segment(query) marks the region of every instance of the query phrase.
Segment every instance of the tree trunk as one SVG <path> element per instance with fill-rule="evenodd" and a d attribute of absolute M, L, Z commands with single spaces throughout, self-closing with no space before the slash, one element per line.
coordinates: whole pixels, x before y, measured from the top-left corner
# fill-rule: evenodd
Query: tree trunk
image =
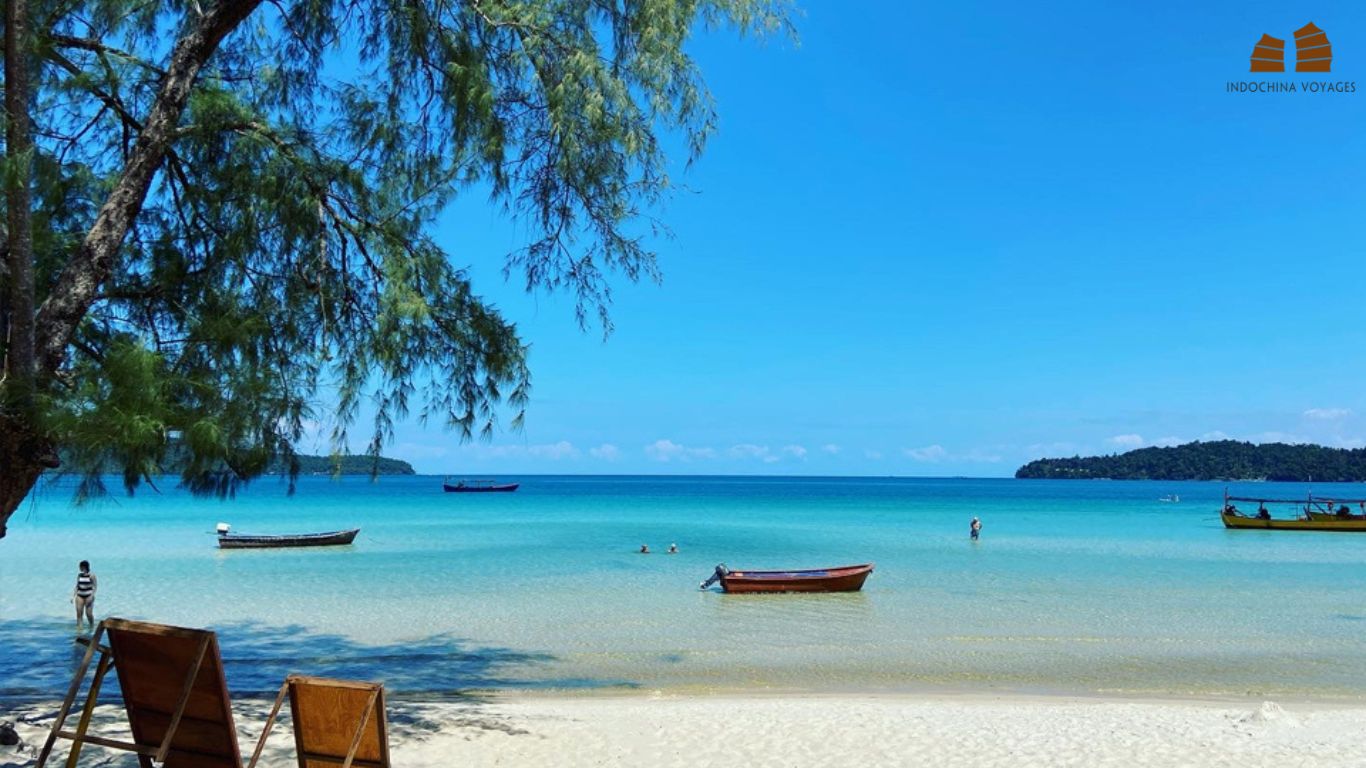
<path fill-rule="evenodd" d="M 5 536 L 7 522 L 36 484 L 43 471 L 55 464 L 55 455 L 50 444 L 34 433 L 23 420 L 7 414 L 0 414 L 0 539 Z"/>
<path fill-rule="evenodd" d="M 28 69 L 30 46 L 28 42 L 26 0 L 7 0 L 5 24 L 5 63 L 6 159 L 11 167 L 6 186 L 7 219 L 6 226 L 7 273 L 4 283 L 8 291 L 7 301 L 2 303 L 9 315 L 5 322 L 9 334 L 5 349 L 3 384 L 0 389 L 5 401 L 0 406 L 27 411 L 32 407 L 35 368 L 34 299 L 31 217 L 32 136 L 28 109 L 30 99 Z"/>
<path fill-rule="evenodd" d="M 30 54 L 26 0 L 7 0 L 5 12 L 4 67 L 5 82 L 4 105 L 6 115 L 5 156 L 10 168 L 5 189 L 7 211 L 3 278 L 0 287 L 6 294 L 0 302 L 0 326 L 5 332 L 0 372 L 0 539 L 5 535 L 7 521 L 32 488 L 45 467 L 37 456 L 51 457 L 51 447 L 35 439 L 33 431 L 25 428 L 33 415 L 35 387 L 34 280 L 32 251 L 31 196 L 33 147 L 29 111 L 30 96 L 28 67 Z"/>
<path fill-rule="evenodd" d="M 24 230 L 28 233 L 28 184 L 24 185 L 23 206 L 10 202 L 10 258 L 11 312 L 10 327 L 12 340 L 20 334 L 19 323 L 27 321 L 27 350 L 12 343 L 6 348 L 7 368 L 26 362 L 30 394 L 34 382 L 45 387 L 64 364 L 72 336 L 115 266 L 115 257 L 137 215 L 141 212 L 153 178 L 162 164 L 200 69 L 215 51 L 223 39 L 259 6 L 263 0 L 219 0 L 208 12 L 197 18 L 177 41 L 155 101 L 114 188 L 98 212 L 96 221 L 67 263 L 41 307 L 34 314 L 31 239 L 20 254 L 14 247 L 16 209 L 22 208 Z M 0 402 L 0 538 L 4 535 L 6 524 L 46 468 L 59 464 L 50 436 L 34 431 L 31 409 L 13 409 Z M 23 31 L 22 20 L 26 0 L 6 0 L 6 109 L 18 103 L 27 136 L 27 73 L 12 81 L 10 66 L 26 58 L 12 54 L 11 36 Z M 27 273 L 27 314 L 21 316 L 16 266 Z M 10 138 L 6 153 L 12 153 L 21 145 Z M 22 84 L 22 101 L 17 91 L 11 99 L 11 89 Z"/>
<path fill-rule="evenodd" d="M 177 41 L 156 99 L 129 156 L 119 180 L 97 214 L 96 221 L 63 270 L 51 292 L 38 311 L 38 372 L 43 379 L 53 376 L 64 363 L 71 336 L 92 305 L 97 292 L 113 271 L 115 257 L 136 217 L 140 213 L 155 173 L 161 166 L 199 70 L 226 36 L 258 7 L 263 0 L 221 0 Z"/>

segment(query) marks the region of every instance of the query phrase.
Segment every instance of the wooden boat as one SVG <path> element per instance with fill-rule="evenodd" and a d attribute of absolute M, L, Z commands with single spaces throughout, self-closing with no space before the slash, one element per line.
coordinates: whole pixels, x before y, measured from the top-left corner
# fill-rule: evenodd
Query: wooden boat
<path fill-rule="evenodd" d="M 350 545 L 360 530 L 360 528 L 320 533 L 285 535 L 255 535 L 233 534 L 227 524 L 219 524 L 217 530 L 219 548 L 227 549 L 250 548 L 278 548 Z"/>
<path fill-rule="evenodd" d="M 1317 521 L 1358 520 L 1366 520 L 1366 515 L 1351 513 L 1344 514 L 1340 512 L 1330 514 L 1325 512 L 1311 511 L 1308 514 L 1310 520 Z"/>
<path fill-rule="evenodd" d="M 490 480 L 461 480 L 454 484 L 447 481 L 443 482 L 443 488 L 445 492 L 456 493 L 503 492 L 515 492 L 521 485 L 517 483 L 510 483 L 500 484 Z"/>
<path fill-rule="evenodd" d="M 1221 519 L 1225 527 L 1232 529 L 1294 530 L 1341 532 L 1366 532 L 1366 515 L 1339 514 L 1339 510 L 1350 504 L 1364 505 L 1366 500 L 1316 498 L 1311 495 L 1304 499 L 1269 499 L 1246 497 L 1236 497 L 1225 495 L 1224 505 L 1221 511 Z M 1289 507 L 1293 516 L 1274 516 L 1266 505 Z M 1251 515 L 1236 508 L 1238 502 L 1258 504 L 1257 511 Z"/>
<path fill-rule="evenodd" d="M 730 571 L 723 564 L 718 566 L 713 577 L 702 585 L 703 589 L 718 580 L 726 593 L 800 592 L 846 592 L 859 591 L 874 568 L 873 563 L 817 569 L 780 571 L 746 570 Z"/>

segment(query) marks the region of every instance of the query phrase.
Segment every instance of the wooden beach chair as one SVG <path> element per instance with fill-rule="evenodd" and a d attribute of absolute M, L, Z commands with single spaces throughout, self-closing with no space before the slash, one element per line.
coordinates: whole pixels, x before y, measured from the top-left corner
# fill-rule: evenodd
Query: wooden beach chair
<path fill-rule="evenodd" d="M 281 688 L 248 766 L 255 768 L 286 695 L 289 699 L 299 768 L 353 768 L 390 768 L 383 684 L 337 680 L 289 674 Z"/>
<path fill-rule="evenodd" d="M 74 768 L 84 743 L 137 753 L 142 768 L 151 768 L 154 761 L 167 768 L 241 768 L 241 760 L 218 646 L 214 632 L 112 618 L 102 620 L 93 635 L 37 763 L 43 768 L 58 737 L 72 741 L 66 765 Z M 103 679 L 111 666 L 116 670 L 133 741 L 129 742 L 91 735 L 87 732 Z M 100 658 L 75 731 L 63 729 L 96 652 Z M 101 645 L 102 636 L 109 644 Z"/>

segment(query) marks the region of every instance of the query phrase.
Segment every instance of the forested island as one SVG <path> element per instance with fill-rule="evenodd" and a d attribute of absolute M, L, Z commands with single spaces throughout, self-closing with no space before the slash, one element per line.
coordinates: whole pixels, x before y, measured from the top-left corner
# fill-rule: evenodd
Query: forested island
<path fill-rule="evenodd" d="M 1147 480 L 1238 480 L 1359 482 L 1366 481 L 1366 449 L 1339 449 L 1315 445 L 1275 443 L 1259 444 L 1229 440 L 1206 442 L 1198 441 L 1178 446 L 1142 448 L 1115 455 L 1034 460 L 1016 470 L 1016 478 Z"/>
<path fill-rule="evenodd" d="M 331 475 L 336 471 L 342 475 L 416 475 L 415 470 L 408 462 L 392 458 L 380 457 L 377 461 L 369 455 L 344 455 L 336 458 L 339 468 L 334 465 L 334 457 L 298 454 L 299 475 Z M 166 475 L 174 476 L 182 474 L 188 462 L 188 453 L 174 445 L 168 449 L 166 457 L 160 462 L 159 471 Z M 277 457 L 269 463 L 263 474 L 270 475 L 286 475 L 289 470 L 287 463 Z M 65 453 L 62 457 L 63 463 L 72 463 L 72 457 Z M 226 472 L 226 467 L 219 467 Z"/>
<path fill-rule="evenodd" d="M 336 458 L 339 463 L 339 474 L 344 475 L 367 475 L 373 472 L 380 475 L 415 475 L 415 470 L 408 462 L 381 456 L 377 461 L 369 455 L 343 455 Z M 335 469 L 334 457 L 298 454 L 299 475 L 332 475 Z M 188 454 L 172 445 L 161 469 L 162 473 L 173 475 L 181 474 L 188 460 Z M 268 466 L 264 474 L 273 475 L 283 475 L 288 473 L 288 465 L 277 457 Z"/>
<path fill-rule="evenodd" d="M 377 459 L 366 455 L 344 455 L 336 458 L 340 464 L 340 474 L 345 475 L 371 474 L 373 472 L 380 475 L 415 475 L 415 470 L 408 462 L 391 458 L 381 457 Z M 334 458 L 329 456 L 297 455 L 301 475 L 331 475 L 334 471 Z M 289 470 L 283 462 L 277 460 L 270 465 L 267 474 L 284 474 Z"/>

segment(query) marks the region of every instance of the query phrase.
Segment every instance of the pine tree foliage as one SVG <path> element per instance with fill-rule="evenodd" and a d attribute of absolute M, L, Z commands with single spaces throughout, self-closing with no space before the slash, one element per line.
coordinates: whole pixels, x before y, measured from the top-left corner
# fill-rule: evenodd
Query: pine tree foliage
<path fill-rule="evenodd" d="M 179 44 L 200 21 L 234 3 L 244 15 L 200 69 L 135 217 L 71 335 L 59 340 L 60 364 L 41 374 L 34 424 L 87 479 L 82 492 L 98 492 L 100 472 L 121 472 L 129 490 L 162 471 L 170 444 L 189 448 L 181 479 L 195 491 L 226 494 L 282 457 L 288 462 L 311 419 L 328 419 L 339 450 L 366 402 L 378 415 L 364 430 L 375 456 L 397 420 L 413 414 L 470 438 L 489 435 L 501 418 L 519 426 L 530 388 L 526 343 L 431 237 L 436 216 L 459 194 L 483 194 L 532 233 L 525 247 L 505 256 L 505 273 L 532 290 L 561 290 L 573 295 L 580 325 L 609 331 L 610 278 L 654 278 L 658 268 L 649 244 L 658 227 L 650 215 L 670 187 L 662 140 L 681 136 L 690 159 L 700 154 L 715 123 L 714 105 L 686 43 L 700 27 L 727 27 L 752 35 L 791 32 L 784 0 L 228 0 L 30 0 L 34 275 L 38 304 L 57 304 L 75 253 L 138 151 Z M 320 392 L 337 392 L 335 409 L 316 404 Z"/>

